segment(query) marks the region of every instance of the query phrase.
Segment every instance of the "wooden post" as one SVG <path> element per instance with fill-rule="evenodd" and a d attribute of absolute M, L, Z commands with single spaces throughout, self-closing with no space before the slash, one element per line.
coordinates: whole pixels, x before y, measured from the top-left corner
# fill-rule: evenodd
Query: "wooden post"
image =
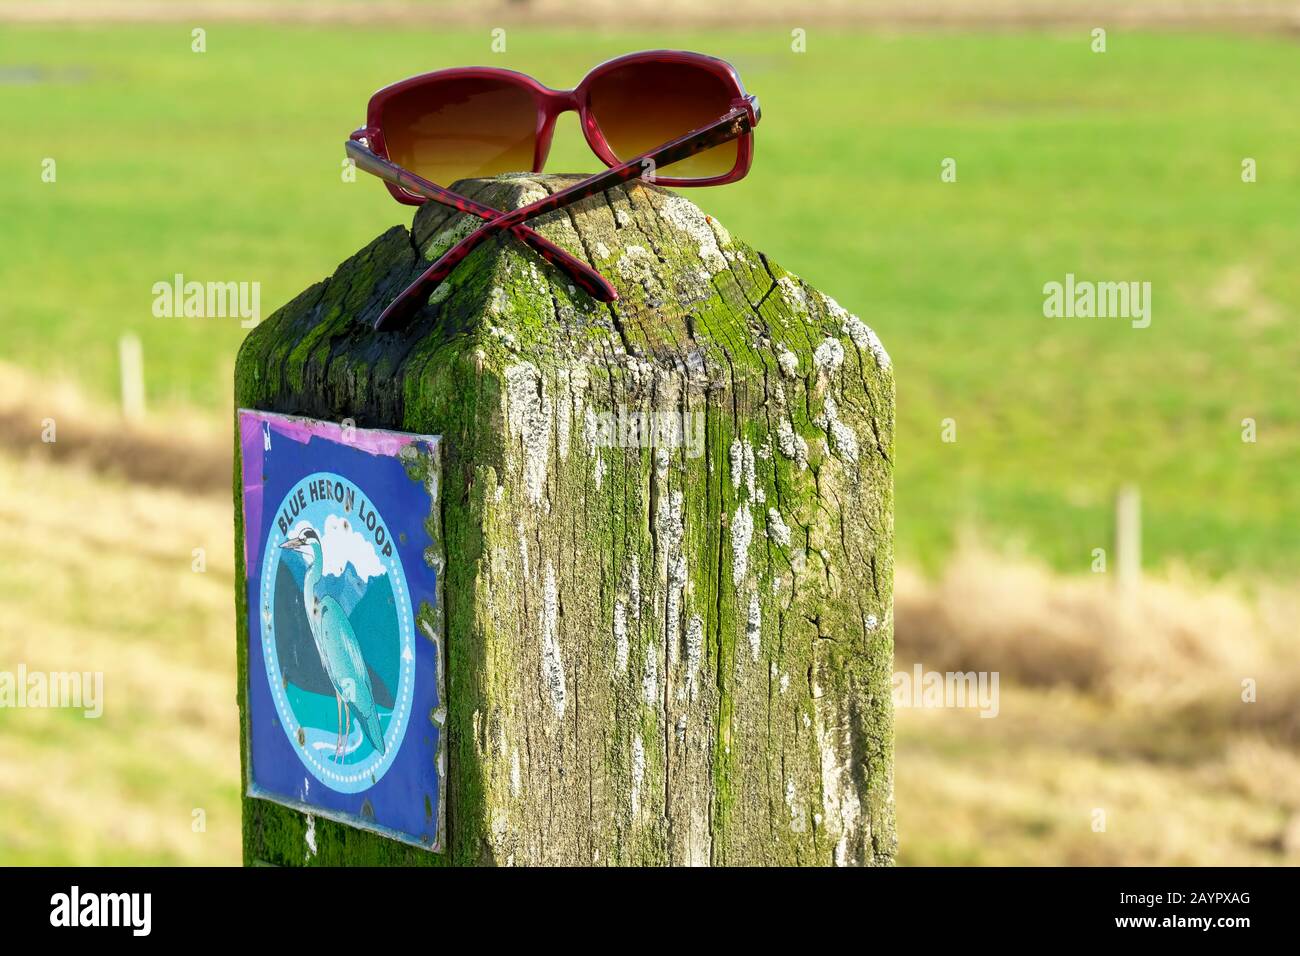
<path fill-rule="evenodd" d="M 538 221 L 539 231 L 600 269 L 621 291 L 613 307 L 594 303 L 514 239 L 490 243 L 466 260 L 420 318 L 404 332 L 374 333 L 369 325 L 402 286 L 478 221 L 432 204 L 420 208 L 411 231 L 395 226 L 251 331 L 235 371 L 237 407 L 440 436 L 447 684 L 446 840 L 441 852 L 428 851 L 253 797 L 244 800 L 244 851 L 247 864 L 884 864 L 893 861 L 892 592 L 894 383 L 888 357 L 874 333 L 855 316 L 739 240 L 678 195 L 637 182 Z M 457 189 L 500 209 L 516 208 L 572 181 L 564 177 L 530 175 L 461 183 Z M 247 742 L 248 632 L 242 548 L 238 548 L 240 706 Z"/>
<path fill-rule="evenodd" d="M 120 379 L 123 416 L 129 421 L 136 422 L 143 420 L 145 413 L 145 395 L 142 345 L 140 339 L 131 332 L 120 336 L 119 345 Z"/>
<path fill-rule="evenodd" d="M 1136 597 L 1141 575 L 1141 528 L 1140 495 L 1136 485 L 1125 485 L 1117 492 L 1115 511 L 1116 584 L 1122 603 L 1129 603 Z"/>

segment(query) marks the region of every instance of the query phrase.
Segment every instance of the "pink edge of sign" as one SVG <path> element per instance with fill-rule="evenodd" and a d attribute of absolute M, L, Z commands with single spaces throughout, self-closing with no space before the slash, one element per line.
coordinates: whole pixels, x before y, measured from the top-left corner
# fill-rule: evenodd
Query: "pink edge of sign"
<path fill-rule="evenodd" d="M 239 408 L 239 421 L 244 519 L 244 542 L 245 574 L 258 554 L 250 554 L 250 546 L 256 536 L 249 533 L 249 528 L 260 528 L 263 503 L 263 493 L 264 428 L 269 428 L 272 435 L 304 444 L 316 436 L 337 442 L 344 442 L 344 427 L 337 423 Z M 387 430 L 353 428 L 346 443 L 370 454 L 391 457 L 423 437 Z"/>

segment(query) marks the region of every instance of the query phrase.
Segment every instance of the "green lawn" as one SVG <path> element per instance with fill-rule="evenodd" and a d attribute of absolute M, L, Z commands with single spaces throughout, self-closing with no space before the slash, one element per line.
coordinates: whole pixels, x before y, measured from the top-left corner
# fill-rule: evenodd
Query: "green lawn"
<path fill-rule="evenodd" d="M 215 415 L 242 331 L 236 319 L 154 319 L 151 285 L 180 271 L 190 280 L 260 281 L 266 314 L 385 228 L 410 216 L 373 181 L 341 182 L 341 144 L 376 86 L 427 68 L 481 62 L 523 69 L 554 85 L 572 85 L 589 65 L 626 50 L 665 45 L 701 49 L 731 58 L 765 105 L 755 169 L 744 183 L 690 195 L 732 230 L 855 311 L 878 331 L 894 359 L 899 385 L 897 532 L 901 559 L 935 565 L 960 526 L 1023 545 L 1064 569 L 1083 570 L 1109 538 L 1109 496 L 1125 480 L 1143 487 L 1147 563 L 1185 561 L 1215 573 L 1300 571 L 1300 337 L 1294 323 L 1300 308 L 1300 122 L 1300 55 L 1285 39 L 1110 33 L 1108 53 L 1092 54 L 1086 34 L 924 34 L 885 36 L 812 29 L 806 54 L 790 53 L 788 31 L 703 34 L 510 32 L 508 54 L 491 54 L 486 32 L 212 25 L 205 54 L 191 53 L 189 27 L 0 27 L 0 98 L 10 142 L 0 154 L 0 359 L 67 379 L 114 401 L 117 336 L 129 328 L 144 340 L 150 402 L 190 404 Z M 1080 279 L 1151 281 L 1153 324 L 1137 331 L 1124 320 L 1044 319 L 1041 288 L 1073 271 Z M 550 169 L 592 169 L 575 120 L 565 118 Z M 1242 443 L 1240 420 L 1257 419 L 1259 443 Z M 1242 157 L 1258 161 L 1258 183 L 1241 183 Z M 939 182 L 944 157 L 957 159 L 958 182 Z M 57 183 L 41 182 L 42 158 L 57 160 Z M 958 442 L 940 441 L 942 419 L 956 419 Z"/>

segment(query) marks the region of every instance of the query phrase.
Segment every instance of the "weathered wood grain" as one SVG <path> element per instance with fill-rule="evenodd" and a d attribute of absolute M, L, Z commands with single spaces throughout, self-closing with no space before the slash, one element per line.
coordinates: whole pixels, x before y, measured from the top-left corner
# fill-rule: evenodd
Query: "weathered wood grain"
<path fill-rule="evenodd" d="M 236 405 L 444 436 L 442 526 L 446 548 L 449 767 L 447 851 L 434 855 L 326 821 L 314 820 L 315 853 L 305 847 L 306 818 L 274 803 L 245 799 L 245 860 L 278 864 L 769 864 L 890 863 L 894 852 L 891 703 L 894 386 L 888 356 L 866 324 L 709 220 L 689 200 L 636 182 L 538 221 L 538 231 L 606 273 L 623 297 L 610 307 L 594 303 L 511 238 L 481 248 L 466 261 L 414 325 L 401 332 L 373 333 L 369 324 L 405 283 L 477 221 L 430 205 L 418 211 L 412 230 L 394 227 L 253 330 L 242 348 L 236 373 Z M 564 177 L 527 176 L 461 183 L 460 190 L 498 208 L 514 208 L 568 183 Z M 644 447 L 619 433 L 634 412 L 685 415 L 687 441 Z M 241 708 L 246 667 L 241 585 L 239 651 Z"/>

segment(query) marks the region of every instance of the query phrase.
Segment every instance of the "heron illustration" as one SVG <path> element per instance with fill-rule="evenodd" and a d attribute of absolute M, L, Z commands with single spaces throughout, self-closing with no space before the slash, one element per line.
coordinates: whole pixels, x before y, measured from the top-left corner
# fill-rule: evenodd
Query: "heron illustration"
<path fill-rule="evenodd" d="M 366 739 L 379 754 L 385 753 L 385 744 L 369 675 L 355 632 L 338 600 L 331 595 L 317 595 L 316 590 L 322 578 L 323 556 L 321 539 L 315 530 L 308 526 L 282 544 L 281 548 L 312 556 L 304 579 L 303 597 L 310 628 L 323 668 L 335 691 L 338 716 L 338 735 L 336 739 L 335 760 L 341 760 L 350 731 L 351 719 L 354 714 Z"/>

